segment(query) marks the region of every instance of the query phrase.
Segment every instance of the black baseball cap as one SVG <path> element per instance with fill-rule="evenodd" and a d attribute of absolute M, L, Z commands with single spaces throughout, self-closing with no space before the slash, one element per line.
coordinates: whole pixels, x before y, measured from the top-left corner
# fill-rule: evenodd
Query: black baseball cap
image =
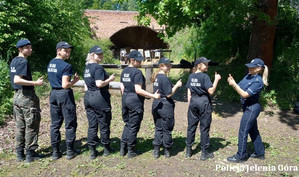
<path fill-rule="evenodd" d="M 75 48 L 73 46 L 68 43 L 64 41 L 62 41 L 58 43 L 57 42 L 56 49 L 62 48 L 66 49 L 67 48 Z"/>
<path fill-rule="evenodd" d="M 212 61 L 204 57 L 200 57 L 194 62 L 194 66 L 196 66 L 201 63 L 208 63 Z"/>
<path fill-rule="evenodd" d="M 259 67 L 264 67 L 264 61 L 263 60 L 259 58 L 254 58 L 256 59 L 253 59 L 250 63 L 246 64 L 245 65 L 250 68 Z"/>
<path fill-rule="evenodd" d="M 144 58 L 140 52 L 136 50 L 132 51 L 129 53 L 129 58 L 132 58 L 136 60 L 141 62 L 142 60 L 143 62 Z"/>
<path fill-rule="evenodd" d="M 163 57 L 159 60 L 158 65 L 159 65 L 163 63 L 163 64 L 167 64 L 172 63 L 174 62 L 169 59 L 170 58 L 164 57 Z"/>
<path fill-rule="evenodd" d="M 98 54 L 103 53 L 102 47 L 101 49 L 100 47 L 96 45 L 94 46 L 90 49 L 89 53 L 93 53 Z"/>
<path fill-rule="evenodd" d="M 16 45 L 16 48 L 22 47 L 27 45 L 31 45 L 31 42 L 27 39 L 22 39 L 18 41 Z"/>

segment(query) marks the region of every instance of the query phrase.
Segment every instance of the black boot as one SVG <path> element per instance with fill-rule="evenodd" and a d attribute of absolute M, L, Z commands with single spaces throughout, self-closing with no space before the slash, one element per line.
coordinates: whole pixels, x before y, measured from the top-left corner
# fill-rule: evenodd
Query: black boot
<path fill-rule="evenodd" d="M 106 144 L 105 146 L 104 144 L 104 151 L 103 156 L 107 156 L 114 152 L 115 152 L 114 149 L 113 150 L 110 146 L 110 144 Z"/>
<path fill-rule="evenodd" d="M 121 142 L 120 149 L 120 156 L 125 156 L 126 154 L 126 143 Z"/>
<path fill-rule="evenodd" d="M 91 160 L 95 159 L 98 155 L 98 151 L 97 151 L 95 146 L 89 146 L 90 152 L 90 158 Z"/>
<path fill-rule="evenodd" d="M 52 147 L 53 152 L 52 155 L 52 160 L 56 160 L 60 158 L 61 158 L 61 154 L 59 146 L 54 146 L 56 147 Z"/>
<path fill-rule="evenodd" d="M 31 162 L 36 161 L 34 160 L 39 160 L 40 159 L 40 155 L 39 154 L 34 151 L 36 150 L 32 150 L 28 149 L 26 151 L 26 162 L 30 163 Z"/>
<path fill-rule="evenodd" d="M 67 156 L 66 156 L 68 160 L 75 158 L 79 153 L 80 152 L 77 152 L 74 148 L 73 142 L 72 144 L 67 144 Z"/>
<path fill-rule="evenodd" d="M 204 161 L 210 158 L 214 158 L 214 154 L 212 153 L 207 152 L 203 152 L 200 157 L 200 160 Z"/>
<path fill-rule="evenodd" d="M 159 158 L 160 154 L 160 146 L 154 146 L 153 157 L 155 158 Z"/>
<path fill-rule="evenodd" d="M 191 146 L 187 146 L 186 149 L 186 156 L 184 157 L 189 158 L 190 158 L 192 154 L 192 147 Z"/>
<path fill-rule="evenodd" d="M 128 147 L 128 151 L 127 156 L 128 158 L 132 158 L 137 156 L 137 151 L 136 153 L 135 147 Z"/>
<path fill-rule="evenodd" d="M 17 153 L 17 161 L 20 162 L 24 160 L 25 160 L 24 148 L 20 147 L 16 149 Z"/>
<path fill-rule="evenodd" d="M 165 148 L 164 150 L 164 154 L 166 158 L 170 158 L 171 154 L 170 153 L 170 148 Z"/>

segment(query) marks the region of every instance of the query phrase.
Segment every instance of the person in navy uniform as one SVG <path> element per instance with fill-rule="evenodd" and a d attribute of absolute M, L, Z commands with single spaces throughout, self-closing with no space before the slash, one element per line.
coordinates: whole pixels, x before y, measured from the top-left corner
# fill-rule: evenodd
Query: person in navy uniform
<path fill-rule="evenodd" d="M 160 146 L 163 145 L 164 147 L 164 154 L 167 159 L 171 156 L 170 149 L 173 143 L 172 138 L 172 131 L 174 127 L 175 122 L 174 117 L 174 112 L 175 104 L 172 98 L 171 98 L 178 88 L 182 86 L 182 82 L 181 79 L 173 86 L 170 79 L 165 75 L 170 72 L 171 66 L 171 62 L 168 58 L 164 57 L 159 60 L 158 65 L 158 70 L 154 73 L 152 78 L 153 86 L 153 90 L 154 92 L 158 91 L 160 98 L 153 101 L 152 108 L 152 112 L 154 120 L 155 126 L 155 136 L 153 142 L 154 149 L 153 154 L 154 158 L 159 158 L 160 154 Z"/>
<path fill-rule="evenodd" d="M 249 134 L 253 143 L 255 152 L 249 156 L 252 158 L 265 159 L 265 152 L 264 147 L 257 125 L 257 118 L 261 110 L 261 106 L 259 100 L 260 93 L 263 89 L 264 85 L 268 85 L 267 78 L 268 80 L 268 67 L 264 64 L 263 60 L 259 58 L 255 58 L 249 63 L 245 65 L 249 68 L 249 73 L 237 84 L 232 76 L 230 74 L 227 80 L 230 86 L 241 96 L 241 100 L 243 111 L 243 115 L 240 124 L 238 140 L 238 150 L 237 154 L 227 158 L 228 161 L 238 163 L 246 161 L 248 159 L 247 148 L 247 139 Z M 262 76 L 258 75 L 262 72 Z"/>
<path fill-rule="evenodd" d="M 71 159 L 75 157 L 77 153 L 74 149 L 74 144 L 76 137 L 77 120 L 76 111 L 76 107 L 73 92 L 74 91 L 70 88 L 80 79 L 76 72 L 72 81 L 71 78 L 73 74 L 72 66 L 68 63 L 64 61 L 69 59 L 73 46 L 66 42 L 62 41 L 57 44 L 56 49 L 57 56 L 53 59 L 50 62 L 47 69 L 48 73 L 48 78 L 52 89 L 50 93 L 50 100 L 51 128 L 51 143 L 53 151 L 53 160 L 58 160 L 61 156 L 60 147 L 61 137 L 60 132 L 60 128 L 64 119 L 65 123 L 66 135 L 67 155 L 67 159 Z"/>
<path fill-rule="evenodd" d="M 186 156 L 187 158 L 191 157 L 192 153 L 192 146 L 194 143 L 195 138 L 195 134 L 199 121 L 200 123 L 200 138 L 201 148 L 202 154 L 201 152 L 200 160 L 206 160 L 214 157 L 213 153 L 209 151 L 210 140 L 209 135 L 210 126 L 212 121 L 212 113 L 211 96 L 215 91 L 221 76 L 215 72 L 215 78 L 212 84 L 210 77 L 203 72 L 207 72 L 209 63 L 211 61 L 204 57 L 200 57 L 195 61 L 194 66 L 195 66 L 194 70 L 195 72 L 190 75 L 187 82 L 186 86 L 188 89 L 188 101 L 189 105 L 188 112 L 188 123 L 186 143 Z"/>
<path fill-rule="evenodd" d="M 27 58 L 32 54 L 32 49 L 31 42 L 27 39 L 22 39 L 17 42 L 16 47 L 18 50 L 18 56 L 13 59 L 10 65 L 10 76 L 11 86 L 15 91 L 13 99 L 13 107 L 14 117 L 16 121 L 16 141 L 17 161 L 21 161 L 25 160 L 24 148 L 26 148 L 26 162 L 31 162 L 40 158 L 40 155 L 35 152 L 38 147 L 38 137 L 40 122 L 41 120 L 39 99 L 35 93 L 34 86 L 43 86 L 43 81 L 42 77 L 35 81 L 32 80 L 31 70 Z"/>
<path fill-rule="evenodd" d="M 85 91 L 84 104 L 85 108 L 89 125 L 88 130 L 87 144 L 88 144 L 90 151 L 90 159 L 95 159 L 98 154 L 96 147 L 99 139 L 97 135 L 98 130 L 98 126 L 100 126 L 101 143 L 104 145 L 104 151 L 103 155 L 107 156 L 113 151 L 110 147 L 110 125 L 112 116 L 111 115 L 111 109 L 109 87 L 109 83 L 115 79 L 114 73 L 110 77 L 104 69 L 103 66 L 99 65 L 100 62 L 103 62 L 103 50 L 99 46 L 95 45 L 90 50 L 87 57 L 86 61 L 86 66 L 84 72 Z"/>
<path fill-rule="evenodd" d="M 135 149 L 138 130 L 139 132 L 141 122 L 143 118 L 144 106 L 144 101 L 145 97 L 150 98 L 158 99 L 161 95 L 156 92 L 153 94 L 146 91 L 145 84 L 145 79 L 141 71 L 137 68 L 141 67 L 141 63 L 144 58 L 143 58 L 142 54 L 138 51 L 131 51 L 129 55 L 130 61 L 129 66 L 124 69 L 121 74 L 121 78 L 122 106 L 122 114 L 123 120 L 125 124 L 121 140 L 120 155 L 125 157 L 126 151 L 126 147 L 128 151 L 127 158 L 134 158 L 137 154 Z"/>

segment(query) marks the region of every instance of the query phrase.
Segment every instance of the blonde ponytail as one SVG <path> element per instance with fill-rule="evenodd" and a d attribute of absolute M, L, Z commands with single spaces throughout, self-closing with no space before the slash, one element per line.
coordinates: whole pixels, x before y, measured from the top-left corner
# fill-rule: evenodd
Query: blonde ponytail
<path fill-rule="evenodd" d="M 268 71 L 269 73 L 268 68 L 265 64 L 264 66 L 264 69 L 262 77 L 264 85 L 268 86 L 269 85 L 268 82 Z"/>
<path fill-rule="evenodd" d="M 86 58 L 86 62 L 85 65 L 89 64 L 91 61 L 92 59 L 93 61 L 93 56 L 94 58 L 93 53 L 88 53 Z"/>

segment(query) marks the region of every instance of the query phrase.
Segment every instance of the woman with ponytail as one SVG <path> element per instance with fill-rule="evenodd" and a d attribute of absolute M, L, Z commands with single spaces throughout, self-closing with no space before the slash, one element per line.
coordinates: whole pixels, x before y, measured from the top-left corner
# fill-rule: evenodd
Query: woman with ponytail
<path fill-rule="evenodd" d="M 243 115 L 240 124 L 238 142 L 238 151 L 236 155 L 227 158 L 228 161 L 238 163 L 246 161 L 248 158 L 248 154 L 246 153 L 247 147 L 247 139 L 249 134 L 253 142 L 255 152 L 250 155 L 250 158 L 265 159 L 265 152 L 264 147 L 257 125 L 257 118 L 261 110 L 261 106 L 259 100 L 260 93 L 263 89 L 264 85 L 268 85 L 267 78 L 268 80 L 268 68 L 260 58 L 255 58 L 249 63 L 245 65 L 249 68 L 249 73 L 237 84 L 234 79 L 230 74 L 227 80 L 230 86 L 241 96 L 241 100 L 243 111 Z M 258 75 L 262 73 L 262 76 Z"/>
<path fill-rule="evenodd" d="M 90 159 L 95 159 L 98 154 L 96 147 L 99 139 L 97 134 L 98 132 L 98 126 L 100 126 L 101 143 L 104 145 L 104 151 L 103 156 L 107 156 L 113 151 L 110 147 L 110 125 L 112 116 L 111 113 L 111 109 L 109 87 L 109 83 L 115 79 L 114 73 L 110 77 L 104 69 L 99 63 L 103 62 L 104 57 L 103 54 L 103 50 L 99 46 L 95 45 L 95 46 L 91 48 L 87 56 L 86 61 L 86 66 L 84 72 L 85 91 L 84 104 L 87 116 L 88 122 L 88 132 L 87 143 L 89 147 L 90 151 Z"/>
<path fill-rule="evenodd" d="M 142 67 L 141 66 L 141 62 L 145 59 L 139 51 L 134 50 L 129 53 L 130 63 L 129 61 L 129 66 L 124 69 L 121 74 L 121 82 L 122 104 L 122 117 L 125 124 L 122 135 L 121 139 L 120 152 L 120 156 L 125 156 L 126 152 L 128 158 L 132 158 L 138 155 L 138 151 L 136 149 L 137 139 L 137 135 L 139 131 L 141 123 L 143 119 L 144 107 L 144 98 L 152 98 L 156 99 L 160 98 L 160 94 L 156 92 L 153 94 L 146 91 L 145 78 L 142 73 L 138 68 Z"/>
<path fill-rule="evenodd" d="M 160 146 L 163 145 L 165 149 L 164 150 L 164 154 L 166 158 L 170 158 L 170 149 L 173 143 L 172 138 L 172 131 L 174 127 L 174 110 L 175 104 L 171 97 L 182 84 L 181 78 L 173 87 L 170 79 L 165 75 L 170 72 L 171 66 L 171 62 L 168 58 L 164 57 L 159 60 L 158 65 L 158 70 L 154 74 L 152 78 L 153 86 L 153 90 L 154 92 L 158 91 L 160 98 L 153 101 L 152 110 L 155 126 L 155 136 L 153 142 L 154 149 L 153 154 L 154 157 L 158 159 L 160 151 Z"/>
<path fill-rule="evenodd" d="M 186 85 L 188 98 L 188 122 L 186 142 L 186 157 L 190 158 L 192 154 L 192 145 L 194 144 L 196 131 L 198 125 L 200 122 L 200 135 L 201 153 L 200 160 L 204 161 L 208 159 L 214 158 L 214 154 L 209 151 L 210 142 L 209 133 L 212 120 L 212 110 L 211 95 L 213 95 L 221 78 L 220 74 L 216 72 L 213 84 L 210 78 L 205 72 L 207 72 L 209 67 L 210 60 L 204 57 L 199 57 L 194 63 L 194 70 L 193 68 L 194 73 L 190 74 Z"/>

